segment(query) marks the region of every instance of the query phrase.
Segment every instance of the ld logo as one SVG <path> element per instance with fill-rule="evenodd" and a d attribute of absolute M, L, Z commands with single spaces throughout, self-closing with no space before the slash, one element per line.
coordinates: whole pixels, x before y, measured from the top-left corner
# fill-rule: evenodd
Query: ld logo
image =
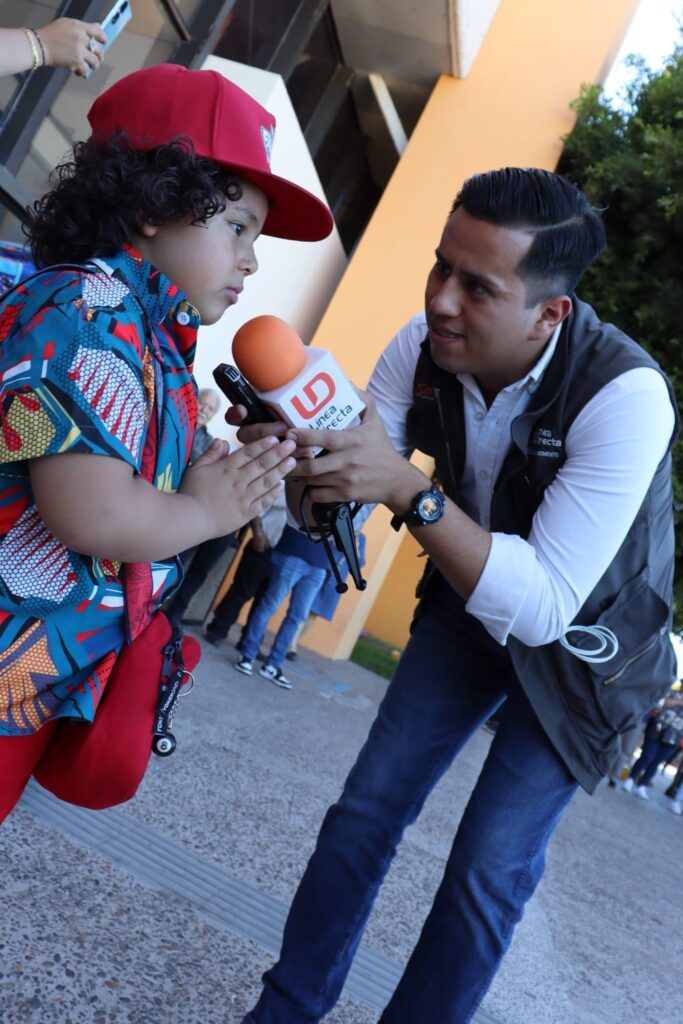
<path fill-rule="evenodd" d="M 307 402 L 306 406 L 300 396 L 296 395 L 291 399 L 292 405 L 303 419 L 310 420 L 334 397 L 336 389 L 333 380 L 327 372 L 320 372 L 309 381 L 303 388 L 303 396 Z M 316 384 L 319 386 L 316 392 Z"/>

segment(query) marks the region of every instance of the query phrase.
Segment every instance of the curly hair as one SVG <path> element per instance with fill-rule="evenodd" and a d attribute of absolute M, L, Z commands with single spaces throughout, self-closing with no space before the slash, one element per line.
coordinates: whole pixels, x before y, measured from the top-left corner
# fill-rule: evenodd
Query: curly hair
<path fill-rule="evenodd" d="M 160 225 L 190 217 L 192 223 L 204 222 L 226 208 L 226 200 L 235 201 L 242 196 L 242 188 L 237 173 L 208 159 L 196 156 L 190 139 L 180 136 L 169 143 L 147 151 L 134 148 L 122 133 L 106 144 L 91 140 L 76 143 L 69 158 L 56 167 L 50 178 L 51 189 L 32 206 L 35 218 L 27 229 L 35 263 L 38 267 L 63 262 L 82 262 L 97 255 L 113 255 L 140 230 L 145 222 Z"/>

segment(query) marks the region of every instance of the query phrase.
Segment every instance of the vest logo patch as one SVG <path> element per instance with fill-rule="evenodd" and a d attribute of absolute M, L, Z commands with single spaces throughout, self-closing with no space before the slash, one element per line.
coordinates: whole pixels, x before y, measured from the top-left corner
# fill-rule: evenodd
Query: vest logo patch
<path fill-rule="evenodd" d="M 434 388 L 430 385 L 426 383 L 416 382 L 414 390 L 415 392 L 415 397 L 419 399 L 434 399 Z"/>
<path fill-rule="evenodd" d="M 552 458 L 556 459 L 560 458 L 561 452 L 563 445 L 562 440 L 553 436 L 551 430 L 546 428 L 538 428 L 532 436 L 530 441 L 529 450 L 529 454 L 537 457 Z"/>

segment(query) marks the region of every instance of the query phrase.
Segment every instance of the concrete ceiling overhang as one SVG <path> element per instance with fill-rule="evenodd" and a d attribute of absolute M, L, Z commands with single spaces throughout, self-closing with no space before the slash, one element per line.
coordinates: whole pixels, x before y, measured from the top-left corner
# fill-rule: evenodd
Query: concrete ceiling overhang
<path fill-rule="evenodd" d="M 380 74 L 389 81 L 403 83 L 406 87 L 431 88 L 441 73 L 461 77 L 467 76 L 501 0 L 332 0 L 332 8 L 345 61 L 350 67 Z"/>

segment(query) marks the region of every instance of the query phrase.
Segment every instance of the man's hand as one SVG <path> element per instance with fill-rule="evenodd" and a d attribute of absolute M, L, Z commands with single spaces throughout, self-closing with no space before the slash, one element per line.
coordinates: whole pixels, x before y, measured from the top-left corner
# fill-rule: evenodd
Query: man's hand
<path fill-rule="evenodd" d="M 427 477 L 402 457 L 392 446 L 377 412 L 374 400 L 369 393 L 359 392 L 366 404 L 360 426 L 341 430 L 312 430 L 296 429 L 290 432 L 298 444 L 295 453 L 297 465 L 291 477 L 309 485 L 312 501 L 325 503 L 348 501 L 385 504 L 393 513 L 404 513 L 416 492 L 429 488 L 430 483 Z M 327 453 L 317 458 L 301 454 L 314 446 L 324 448 Z"/>

